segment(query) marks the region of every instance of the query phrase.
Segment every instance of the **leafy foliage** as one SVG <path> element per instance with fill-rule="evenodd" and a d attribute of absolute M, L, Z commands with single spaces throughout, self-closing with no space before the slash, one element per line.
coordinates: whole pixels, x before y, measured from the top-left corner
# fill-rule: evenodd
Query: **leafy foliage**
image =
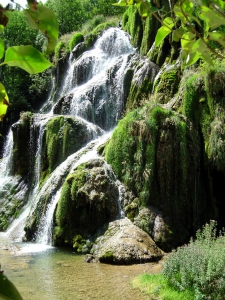
<path fill-rule="evenodd" d="M 220 232 L 219 236 L 216 235 L 216 221 L 210 221 L 210 223 L 203 226 L 202 230 L 197 231 L 196 236 L 196 240 L 191 239 L 189 244 L 181 247 L 174 251 L 172 253 L 165 262 L 162 274 L 166 277 L 167 281 L 179 291 L 183 291 L 187 289 L 193 290 L 195 295 L 195 299 L 223 299 L 225 291 L 225 275 L 224 271 L 225 265 L 225 252 L 220 250 L 223 249 L 225 245 L 225 237 L 223 232 Z"/>
<path fill-rule="evenodd" d="M 24 11 L 26 15 L 28 23 L 31 27 L 35 29 L 39 29 L 47 38 L 47 44 L 45 54 L 42 53 L 31 45 L 25 45 L 19 46 L 14 44 L 18 39 L 17 37 L 19 32 L 18 32 L 17 28 L 21 29 L 21 23 L 17 24 L 20 26 L 13 25 L 13 31 L 16 27 L 15 38 L 10 40 L 6 39 L 4 40 L 4 28 L 8 24 L 9 20 L 12 16 L 8 7 L 4 8 L 0 4 L 0 31 L 3 35 L 3 38 L 0 38 L 0 58 L 3 58 L 4 60 L 0 65 L 2 68 L 6 65 L 12 67 L 12 66 L 21 68 L 30 74 L 36 74 L 42 72 L 48 68 L 52 65 L 46 58 L 45 55 L 53 51 L 55 47 L 57 41 L 58 35 L 58 24 L 55 16 L 53 11 L 40 4 L 34 0 L 29 0 L 28 3 L 29 8 Z M 8 95 L 6 98 L 6 90 L 3 84 L 1 84 L 1 94 L 0 103 L 1 109 L 0 120 L 4 117 L 6 111 L 5 106 L 9 104 L 8 101 Z M 16 13 L 18 20 L 23 22 L 23 20 L 20 13 Z M 29 34 L 28 37 L 26 30 L 23 34 L 29 41 Z M 6 52 L 5 50 L 4 41 L 6 42 Z"/>
<path fill-rule="evenodd" d="M 79 43 L 83 41 L 84 41 L 84 37 L 82 33 L 77 33 L 73 35 L 72 39 L 71 39 L 69 44 L 70 50 L 71 52 L 75 46 Z"/>
<path fill-rule="evenodd" d="M 168 35 L 172 33 L 172 42 L 181 42 L 181 58 L 185 66 L 193 65 L 198 59 L 202 59 L 208 63 L 212 63 L 210 52 L 218 56 L 222 55 L 216 51 L 211 47 L 209 42 L 214 40 L 218 45 L 218 49 L 225 46 L 225 35 L 221 26 L 225 26 L 225 17 L 224 10 L 225 6 L 224 1 L 220 0 L 192 1 L 194 0 L 178 0 L 172 8 L 171 15 L 172 16 L 168 17 L 168 12 L 164 11 L 164 7 L 154 6 L 150 0 L 145 1 L 143 0 L 121 0 L 113 5 L 119 6 L 136 6 L 141 16 L 145 18 L 151 14 L 158 20 L 160 21 L 162 25 L 158 30 L 155 40 L 155 46 L 159 46 Z"/>

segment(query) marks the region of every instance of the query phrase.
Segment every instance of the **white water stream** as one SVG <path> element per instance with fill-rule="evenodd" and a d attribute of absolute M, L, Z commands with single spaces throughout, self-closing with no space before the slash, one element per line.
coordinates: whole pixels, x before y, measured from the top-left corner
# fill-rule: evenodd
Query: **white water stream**
<path fill-rule="evenodd" d="M 109 132 L 115 127 L 122 115 L 125 103 L 124 94 L 124 76 L 126 72 L 127 64 L 129 55 L 133 54 L 135 49 L 131 46 L 128 35 L 118 28 L 110 28 L 102 34 L 95 44 L 92 50 L 84 52 L 78 59 L 74 59 L 73 55 L 71 54 L 68 62 L 69 66 L 64 79 L 59 98 L 49 114 L 38 114 L 34 116 L 32 127 L 33 129 L 38 128 L 38 144 L 33 140 L 33 136 L 31 131 L 30 145 L 35 159 L 33 185 L 32 189 L 29 194 L 29 200 L 27 205 L 18 219 L 14 221 L 8 231 L 8 235 L 17 240 L 21 240 L 24 233 L 23 229 L 27 220 L 31 217 L 41 200 L 49 194 L 49 200 L 47 206 L 46 213 L 41 217 L 36 234 L 36 239 L 38 243 L 51 245 L 52 239 L 52 223 L 54 213 L 60 194 L 63 183 L 68 174 L 81 163 L 97 157 L 97 147 L 105 142 L 109 138 L 109 134 L 102 134 L 106 131 Z M 42 142 L 47 122 L 53 117 L 59 113 L 68 116 L 75 117 L 86 124 L 86 134 L 94 139 L 81 149 L 75 153 L 71 155 L 54 170 L 40 189 L 40 177 L 42 166 L 41 156 L 42 152 Z M 10 169 L 9 165 L 12 160 L 13 148 L 12 135 L 10 132 L 4 158 L 1 163 L 3 169 Z M 50 106 L 52 97 L 50 94 L 45 105 Z M 6 171 L 0 180 L 5 180 Z M 55 80 L 53 80 L 52 91 L 53 93 Z"/>

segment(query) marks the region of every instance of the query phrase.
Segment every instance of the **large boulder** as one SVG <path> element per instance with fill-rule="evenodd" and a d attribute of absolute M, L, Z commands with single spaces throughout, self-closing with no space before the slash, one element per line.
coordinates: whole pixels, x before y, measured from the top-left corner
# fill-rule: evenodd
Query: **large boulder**
<path fill-rule="evenodd" d="M 104 263 L 123 264 L 142 263 L 150 261 L 155 261 L 160 259 L 163 255 L 163 251 L 157 247 L 157 246 L 148 234 L 141 229 L 134 225 L 129 219 L 126 218 L 110 222 L 107 230 L 104 235 L 99 237 L 96 242 L 91 251 L 94 259 Z"/>

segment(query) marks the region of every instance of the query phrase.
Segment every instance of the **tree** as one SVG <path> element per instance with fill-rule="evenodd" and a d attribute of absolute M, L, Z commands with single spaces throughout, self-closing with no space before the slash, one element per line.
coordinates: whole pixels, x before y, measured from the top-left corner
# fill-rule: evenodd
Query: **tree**
<path fill-rule="evenodd" d="M 58 21 L 59 25 L 59 30 L 61 35 L 74 31 L 78 30 L 84 21 L 90 17 L 87 10 L 87 13 L 84 8 L 84 6 L 81 0 L 48 0 L 45 5 L 54 11 Z"/>
<path fill-rule="evenodd" d="M 155 38 L 155 47 L 159 46 L 164 39 L 170 34 L 172 34 L 172 42 L 181 42 L 181 58 L 184 66 L 189 66 L 195 63 L 198 59 L 202 59 L 208 63 L 212 63 L 211 54 L 224 58 L 219 51 L 220 50 L 225 47 L 225 32 L 224 28 L 225 24 L 225 2 L 222 0 L 201 0 L 197 1 L 191 0 L 180 0 L 176 1 L 170 12 L 164 10 L 164 6 L 155 5 L 154 6 L 150 0 L 121 0 L 113 5 L 119 6 L 135 6 L 143 18 L 146 18 L 150 14 L 159 20 L 162 25 L 159 29 Z"/>
<path fill-rule="evenodd" d="M 44 54 L 39 51 L 31 45 L 22 45 L 20 46 L 16 45 L 8 47 L 5 52 L 5 46 L 3 38 L 0 38 L 0 59 L 3 59 L 3 61 L 0 65 L 2 67 L 6 65 L 12 67 L 18 67 L 24 70 L 30 74 L 36 74 L 42 72 L 48 68 L 52 65 L 46 57 L 46 55 L 53 51 L 55 47 L 58 37 L 58 24 L 54 12 L 50 9 L 40 4 L 35 0 L 28 0 L 27 2 L 29 8 L 24 10 L 25 15 L 28 23 L 30 27 L 34 29 L 39 30 L 45 35 L 47 40 Z M 6 113 L 9 102 L 9 98 L 4 85 L 0 82 L 0 119 L 2 119 Z M 10 8 L 8 5 L 5 9 L 1 4 L 0 6 L 0 33 L 3 34 L 4 30 L 8 23 L 10 16 Z"/>

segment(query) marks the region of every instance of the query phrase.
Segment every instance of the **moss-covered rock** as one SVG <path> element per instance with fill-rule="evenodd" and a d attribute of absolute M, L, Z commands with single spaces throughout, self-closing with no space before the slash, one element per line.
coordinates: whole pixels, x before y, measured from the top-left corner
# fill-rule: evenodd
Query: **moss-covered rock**
<path fill-rule="evenodd" d="M 23 209 L 27 202 L 28 198 L 29 189 L 28 186 L 21 176 L 16 176 L 12 177 L 9 177 L 8 179 L 1 183 L 0 192 L 0 230 L 6 230 L 13 220 L 17 218 L 21 213 Z M 15 236 L 16 239 L 19 236 Z"/>
<path fill-rule="evenodd" d="M 135 108 L 143 106 L 143 99 L 146 99 L 152 93 L 153 85 L 156 76 L 159 70 L 158 66 L 153 63 L 146 58 L 143 58 L 138 55 L 134 55 L 130 59 L 126 74 L 125 73 L 124 85 L 124 89 L 127 100 L 126 101 L 126 111 L 130 111 Z"/>
<path fill-rule="evenodd" d="M 155 80 L 154 85 L 154 100 L 158 103 L 162 103 L 162 104 L 166 103 L 171 100 L 173 96 L 177 93 L 181 77 L 181 70 L 179 66 L 174 65 L 170 65 L 166 63 L 161 67 L 159 74 L 158 72 L 157 76 L 157 80 Z"/>
<path fill-rule="evenodd" d="M 166 225 L 171 233 L 170 240 L 170 245 L 175 246 L 188 240 L 192 231 L 196 227 L 198 222 L 206 220 L 210 213 L 207 207 L 212 206 L 211 199 L 212 195 L 205 190 L 204 181 L 204 175 L 201 171 L 201 143 L 198 137 L 197 132 L 186 118 L 181 115 L 176 113 L 169 109 L 165 109 L 159 106 L 155 106 L 151 108 L 146 107 L 135 110 L 128 114 L 121 120 L 105 150 L 106 155 L 106 159 L 112 166 L 119 179 L 127 185 L 134 193 L 139 198 L 141 206 L 153 205 L 162 211 L 163 217 L 167 216 Z M 196 211 L 196 202 L 201 203 Z M 211 210 L 211 217 L 215 216 Z"/>
<path fill-rule="evenodd" d="M 103 160 L 99 159 L 100 160 L 91 160 L 88 162 L 77 167 L 67 178 L 63 186 L 57 208 L 56 213 L 56 227 L 54 237 L 54 241 L 56 245 L 69 244 L 74 246 L 74 239 L 78 234 L 84 237 L 95 234 L 97 230 L 107 222 L 114 219 L 119 213 L 119 207 L 118 200 L 119 194 L 118 189 L 113 172 L 107 164 Z M 75 248 L 79 248 L 76 243 Z"/>
<path fill-rule="evenodd" d="M 71 52 L 77 44 L 82 42 L 84 41 L 84 37 L 82 33 L 78 32 L 74 34 L 71 39 L 69 43 L 69 47 L 70 51 Z"/>
<path fill-rule="evenodd" d="M 19 121 L 12 126 L 13 138 L 13 159 L 12 166 L 13 164 L 12 173 L 14 175 L 19 175 L 32 177 L 33 173 L 33 169 L 35 153 L 36 146 L 38 133 L 38 128 L 33 126 L 33 117 L 32 113 L 28 112 L 23 112 Z"/>
<path fill-rule="evenodd" d="M 61 116 L 57 116 L 52 118 L 48 121 L 42 143 L 42 167 L 41 178 L 42 184 L 46 177 L 63 161 L 71 154 L 79 150 L 80 149 L 95 136 L 96 132 L 89 130 L 88 124 L 83 121 L 72 117 Z M 99 129 L 98 134 L 102 133 Z"/>

